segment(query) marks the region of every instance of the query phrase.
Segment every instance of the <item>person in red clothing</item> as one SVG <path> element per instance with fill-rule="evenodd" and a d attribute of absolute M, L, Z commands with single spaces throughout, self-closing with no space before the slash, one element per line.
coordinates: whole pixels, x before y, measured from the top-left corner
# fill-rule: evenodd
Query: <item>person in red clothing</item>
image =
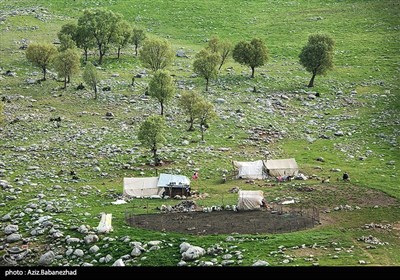
<path fill-rule="evenodd" d="M 198 172 L 194 172 L 193 176 L 192 177 L 193 180 L 197 180 L 199 176 Z"/>

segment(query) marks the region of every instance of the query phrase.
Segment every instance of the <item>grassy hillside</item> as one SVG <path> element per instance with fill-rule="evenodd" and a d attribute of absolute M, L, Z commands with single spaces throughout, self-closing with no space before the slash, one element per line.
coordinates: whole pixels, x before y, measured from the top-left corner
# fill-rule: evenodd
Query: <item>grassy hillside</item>
<path fill-rule="evenodd" d="M 183 241 L 206 248 L 218 243 L 229 253 L 241 252 L 243 260 L 237 259 L 233 265 L 248 266 L 261 259 L 275 266 L 288 265 L 356 266 L 362 264 L 391 266 L 400 264 L 399 220 L 400 214 L 399 201 L 400 197 L 398 165 L 400 161 L 399 32 L 400 4 L 396 1 L 186 1 L 81 1 L 0 1 L 0 96 L 5 103 L 5 122 L 0 129 L 0 179 L 8 182 L 11 187 L 2 186 L 0 216 L 11 214 L 12 220 L 2 220 L 2 229 L 11 223 L 17 223 L 24 242 L 36 249 L 22 265 L 35 265 L 42 254 L 50 249 L 61 256 L 53 265 L 81 265 L 85 263 L 107 266 L 133 249 L 122 238 L 129 235 L 131 241 L 162 240 L 161 250 L 146 250 L 145 257 L 132 258 L 128 264 L 147 266 L 176 266 L 180 259 L 179 244 Z M 125 212 L 143 213 L 154 212 L 162 204 L 177 204 L 175 200 L 134 199 L 123 205 L 110 204 L 122 195 L 122 177 L 155 175 L 154 167 L 147 165 L 152 155 L 137 141 L 137 130 L 145 116 L 159 112 L 159 105 L 155 100 L 142 98 L 151 74 L 136 80 L 135 87 L 130 86 L 132 76 L 144 70 L 134 55 L 133 47 L 125 48 L 119 61 L 113 49 L 100 67 L 101 87 L 110 86 L 112 91 L 101 91 L 99 100 L 94 100 L 90 90 L 75 90 L 82 79 L 80 74 L 72 77 L 72 82 L 66 90 L 61 89 L 62 83 L 55 79 L 33 84 L 27 81 L 41 79 L 40 70 L 29 63 L 21 46 L 28 42 L 54 42 L 62 25 L 69 22 L 76 22 L 84 9 L 100 6 L 122 14 L 130 23 L 144 28 L 149 35 L 169 39 L 175 50 L 183 49 L 189 58 L 175 58 L 171 71 L 177 84 L 177 96 L 166 108 L 168 144 L 160 150 L 161 157 L 169 163 L 159 168 L 158 172 L 172 172 L 189 176 L 198 168 L 201 180 L 193 182 L 193 188 L 210 196 L 195 201 L 200 206 L 236 204 L 238 195 L 227 192 L 232 188 L 262 189 L 270 203 L 296 197 L 298 207 L 318 206 L 323 217 L 322 224 L 312 229 L 284 234 L 237 235 L 232 243 L 225 235 L 199 237 L 186 234 L 158 232 L 128 227 L 124 220 Z M 250 69 L 230 60 L 210 86 L 210 92 L 204 92 L 204 80 L 193 76 L 192 62 L 195 55 L 213 35 L 235 43 L 257 37 L 264 39 L 271 57 L 267 64 L 256 69 L 256 77 L 250 80 Z M 250 160 L 295 157 L 301 169 L 311 180 L 281 184 L 260 181 L 253 185 L 230 178 L 224 185 L 220 179 L 224 170 L 232 171 L 232 160 Z M 298 64 L 298 56 L 309 35 L 317 32 L 329 33 L 335 41 L 334 69 L 325 76 L 317 76 L 312 90 L 306 87 L 311 76 Z M 182 88 L 195 88 L 214 104 L 218 115 L 205 134 L 205 143 L 200 142 L 200 131 L 188 132 L 185 117 L 176 105 Z M 94 244 L 66 244 L 66 236 L 85 238 L 75 229 L 81 225 L 97 227 L 100 212 L 112 213 L 114 232 L 100 237 L 100 255 L 89 254 L 88 249 Z M 52 240 L 48 233 L 31 235 L 36 220 L 43 214 L 50 215 L 64 237 Z M 359 239 L 365 235 L 372 235 L 386 244 L 371 248 Z M 82 248 L 86 254 L 84 258 L 73 258 L 65 253 L 68 248 Z M 2 230 L 2 255 L 10 246 L 20 246 L 23 241 L 9 242 Z M 390 224 L 390 230 L 365 229 L 364 224 Z M 356 211 L 334 211 L 340 205 L 360 206 Z M 33 201 L 45 213 L 25 211 Z M 308 186 L 316 189 L 310 193 L 297 192 L 298 186 Z M 345 171 L 350 174 L 351 184 L 338 181 Z M 113 256 L 113 262 L 104 264 L 98 260 L 108 254 Z M 213 258 L 208 256 L 188 265 L 198 265 Z M 329 177 L 330 184 L 322 184 L 320 179 Z M 89 59 L 94 62 L 97 56 L 94 50 Z M 60 116 L 62 121 L 58 123 L 49 120 Z M 106 112 L 113 112 L 114 118 L 106 118 Z M 38 194 L 45 194 L 45 199 L 38 199 Z M 48 204 L 56 205 L 57 210 L 49 208 Z M 216 259 L 221 264 L 221 254 Z"/>

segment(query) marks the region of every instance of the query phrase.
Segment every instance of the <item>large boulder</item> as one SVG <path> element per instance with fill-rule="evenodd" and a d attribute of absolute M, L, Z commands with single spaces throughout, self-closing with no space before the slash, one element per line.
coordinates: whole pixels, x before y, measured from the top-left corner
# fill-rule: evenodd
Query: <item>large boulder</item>
<path fill-rule="evenodd" d="M 125 265 L 122 259 L 119 259 L 115 261 L 112 266 L 125 266 Z"/>
<path fill-rule="evenodd" d="M 4 230 L 4 233 L 7 235 L 17 232 L 19 228 L 18 225 L 14 225 L 10 224 L 11 225 L 7 225 Z"/>
<path fill-rule="evenodd" d="M 182 259 L 185 261 L 195 260 L 199 258 L 205 254 L 206 253 L 205 249 L 202 248 L 198 246 L 193 246 L 188 243 L 185 242 L 180 245 L 180 251 L 182 254 Z"/>
<path fill-rule="evenodd" d="M 10 243 L 15 242 L 21 240 L 22 236 L 22 235 L 17 233 L 13 233 L 9 235 L 8 235 L 6 239 L 7 242 Z"/>
<path fill-rule="evenodd" d="M 46 266 L 51 264 L 54 260 L 55 259 L 55 255 L 53 251 L 48 251 L 40 257 L 38 264 L 40 266 Z"/>

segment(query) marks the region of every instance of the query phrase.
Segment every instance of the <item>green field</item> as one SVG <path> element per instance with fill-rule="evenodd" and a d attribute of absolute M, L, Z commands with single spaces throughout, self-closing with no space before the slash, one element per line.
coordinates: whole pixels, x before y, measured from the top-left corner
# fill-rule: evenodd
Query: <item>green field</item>
<path fill-rule="evenodd" d="M 52 266 L 92 264 L 96 266 L 109 266 L 120 257 L 133 251 L 128 242 L 121 241 L 124 236 L 144 244 L 152 240 L 162 240 L 160 250 L 144 250 L 141 256 L 129 259 L 128 266 L 176 266 L 182 258 L 178 247 L 183 241 L 206 248 L 219 244 L 225 252 L 215 256 L 206 255 L 186 265 L 199 266 L 214 258 L 221 266 L 223 254 L 241 254 L 230 266 L 250 266 L 258 260 L 265 260 L 272 266 L 400 266 L 400 184 L 398 167 L 400 160 L 400 93 L 399 89 L 400 55 L 400 3 L 396 1 L 343 0 L 191 1 L 99 1 L 90 0 L 10 1 L 0 0 L 0 100 L 4 101 L 5 122 L 0 127 L 0 178 L 13 186 L 0 188 L 0 218 L 9 213 L 12 220 L 1 220 L 0 256 L 6 254 L 6 249 L 26 243 L 33 249 L 28 257 L 17 265 L 26 266 L 36 265 L 41 255 L 50 249 L 61 257 L 53 262 Z M 117 60 L 116 49 L 111 49 L 100 68 L 101 87 L 111 86 L 111 91 L 100 91 L 100 99 L 94 100 L 90 90 L 75 90 L 82 81 L 81 74 L 73 76 L 68 89 L 62 90 L 62 81 L 50 78 L 45 82 L 31 84 L 26 81 L 41 79 L 41 71 L 28 62 L 21 46 L 27 42 L 56 42 L 58 32 L 63 24 L 77 21 L 84 9 L 102 7 L 121 14 L 131 25 L 143 28 L 149 36 L 165 38 L 172 44 L 174 51 L 183 50 L 188 57 L 176 57 L 170 69 L 177 85 L 177 96 L 166 106 L 167 132 L 167 145 L 159 151 L 161 158 L 168 163 L 156 171 L 178 173 L 190 177 L 195 169 L 199 169 L 200 179 L 191 186 L 208 197 L 195 202 L 201 206 L 236 204 L 238 195 L 227 192 L 234 187 L 245 189 L 261 189 L 269 203 L 296 197 L 298 207 L 318 207 L 322 217 L 321 224 L 309 230 L 279 234 L 234 235 L 236 241 L 228 241 L 227 235 L 197 236 L 132 228 L 125 223 L 125 213 L 155 213 L 161 204 L 178 204 L 176 200 L 131 199 L 128 204 L 116 205 L 110 204 L 122 195 L 123 177 L 154 176 L 156 169 L 148 164 L 152 154 L 140 145 L 137 136 L 138 127 L 145 116 L 159 112 L 158 101 L 141 99 L 152 73 L 136 79 L 135 87 L 130 86 L 131 78 L 145 69 L 134 55 L 133 46 L 122 49 L 122 56 Z M 256 69 L 254 79 L 250 79 L 250 69 L 237 63 L 231 58 L 223 67 L 216 80 L 211 80 L 209 92 L 204 92 L 204 79 L 192 76 L 194 55 L 206 46 L 212 35 L 235 43 L 257 37 L 263 39 L 269 50 L 270 59 L 265 65 Z M 291 157 L 296 159 L 302 173 L 309 176 L 309 180 L 277 184 L 260 180 L 253 184 L 230 178 L 223 184 L 221 179 L 224 170 L 232 171 L 232 160 L 246 161 Z M 318 32 L 327 33 L 335 40 L 334 69 L 325 76 L 316 76 L 314 89 L 306 87 L 311 76 L 299 63 L 298 56 L 309 35 Z M 201 142 L 199 129 L 188 133 L 185 118 L 177 104 L 182 88 L 195 88 L 214 104 L 218 115 L 205 133 L 205 143 Z M 75 229 L 83 224 L 92 229 L 98 225 L 101 212 L 113 213 L 113 232 L 99 236 L 97 255 L 87 252 L 93 244 L 66 244 L 66 235 L 83 239 L 85 235 Z M 48 228 L 43 234 L 31 235 L 35 219 L 49 214 L 64 236 L 58 239 L 49 238 Z M 3 229 L 13 223 L 18 225 L 22 240 L 9 243 Z M 359 239 L 370 234 L 385 244 L 371 246 Z M 69 249 L 83 249 L 85 256 L 77 258 L 65 253 Z M 364 224 L 390 224 L 389 229 L 365 229 Z M 37 203 L 44 213 L 24 211 L 31 202 Z M 251 139 L 258 131 L 268 132 L 268 141 Z M 332 210 L 341 205 L 360 206 L 355 210 Z M 309 193 L 296 191 L 299 186 L 313 187 L 314 191 Z M 98 260 L 109 253 L 114 259 L 106 264 Z M 350 173 L 350 184 L 340 180 L 344 171 Z M 98 60 L 94 49 L 89 56 L 90 62 Z M 62 117 L 58 127 L 49 118 Z M 329 176 L 330 183 L 321 184 L 321 179 Z M 105 118 L 107 112 L 113 112 L 114 118 Z M 71 170 L 77 174 L 78 179 L 72 179 Z M 337 131 L 342 131 L 344 136 L 335 136 Z M 38 194 L 44 194 L 46 199 L 38 199 Z M 57 207 L 46 210 L 49 203 Z M 318 92 L 321 97 L 309 98 Z"/>

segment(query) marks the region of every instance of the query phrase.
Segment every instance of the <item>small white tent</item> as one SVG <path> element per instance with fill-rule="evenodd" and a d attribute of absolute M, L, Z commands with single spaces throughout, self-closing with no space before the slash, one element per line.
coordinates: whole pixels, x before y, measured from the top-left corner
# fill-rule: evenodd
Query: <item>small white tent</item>
<path fill-rule="evenodd" d="M 172 183 L 172 185 L 183 186 L 190 186 L 190 181 L 188 177 L 181 175 L 177 175 L 161 173 L 158 180 L 157 186 L 160 188 L 169 187 Z"/>
<path fill-rule="evenodd" d="M 175 197 L 176 195 L 183 196 L 190 196 L 190 180 L 188 177 L 181 175 L 177 175 L 161 173 L 159 177 L 158 183 L 158 187 L 163 189 L 165 191 L 164 195 L 166 195 L 170 197 Z"/>
<path fill-rule="evenodd" d="M 260 209 L 263 203 L 264 196 L 263 195 L 263 191 L 256 191 L 240 190 L 238 193 L 239 199 L 238 197 L 238 202 L 237 206 L 238 210 L 251 210 Z"/>
<path fill-rule="evenodd" d="M 298 174 L 298 166 L 296 161 L 293 157 L 288 159 L 268 160 L 265 161 L 265 165 L 268 173 L 271 176 L 277 177 L 282 176 L 294 176 Z"/>
<path fill-rule="evenodd" d="M 237 173 L 236 178 L 241 179 L 262 179 L 266 178 L 266 174 L 264 162 L 263 160 L 256 160 L 258 161 L 248 162 L 244 162 L 234 161 L 232 162 L 234 167 L 237 171 Z"/>
<path fill-rule="evenodd" d="M 155 195 L 160 195 L 163 193 L 164 189 L 157 186 L 158 182 L 158 177 L 145 177 L 141 178 L 124 178 L 123 195 L 133 197 L 149 197 Z"/>

